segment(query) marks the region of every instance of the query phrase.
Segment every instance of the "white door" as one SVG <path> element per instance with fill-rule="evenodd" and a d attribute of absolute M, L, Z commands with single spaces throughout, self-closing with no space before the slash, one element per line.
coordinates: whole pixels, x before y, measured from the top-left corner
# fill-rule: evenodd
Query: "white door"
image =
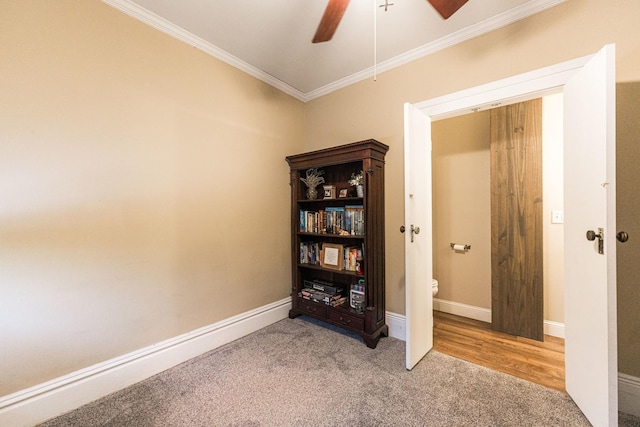
<path fill-rule="evenodd" d="M 431 127 L 431 119 L 411 104 L 405 104 L 404 154 L 405 176 L 405 230 L 404 234 L 405 240 L 406 333 L 406 368 L 410 370 L 420 361 L 433 346 L 432 247 Z"/>
<path fill-rule="evenodd" d="M 496 103 L 527 100 L 560 89 L 564 91 L 565 131 L 565 151 L 564 155 L 565 183 L 565 345 L 566 389 L 594 426 L 616 425 L 618 401 L 617 380 L 616 248 L 615 201 L 615 45 L 609 45 L 593 56 L 576 59 L 513 77 L 422 102 L 417 105 L 418 109 L 431 119 L 451 117 L 470 110 L 489 108 Z M 411 302 L 412 280 L 407 267 L 407 368 L 410 360 L 409 350 L 414 344 L 415 330 L 413 314 L 421 315 L 432 308 L 432 300 L 423 298 Z M 588 241 L 585 234 L 589 229 L 597 233 L 599 228 L 603 229 L 603 255 L 598 253 L 597 241 Z M 415 152 L 408 154 L 405 150 L 405 168 L 413 168 Z M 409 135 L 406 122 L 409 115 L 405 106 L 405 135 Z M 430 184 L 430 176 L 415 178 Z M 431 252 L 429 251 L 428 262 L 431 275 Z M 426 142 L 430 151 L 431 140 L 427 137 Z M 414 112 L 415 122 L 420 121 Z M 405 179 L 410 176 L 405 169 Z"/>
<path fill-rule="evenodd" d="M 615 46 L 611 45 L 604 48 L 567 82 L 564 88 L 565 112 L 564 160 L 565 257 L 565 342 L 566 390 L 594 426 L 617 425 L 617 344 L 616 293 L 615 140 Z M 599 238 L 589 242 L 586 236 L 588 229 L 599 235 L 599 228 L 603 232 L 602 254 L 599 253 Z"/>

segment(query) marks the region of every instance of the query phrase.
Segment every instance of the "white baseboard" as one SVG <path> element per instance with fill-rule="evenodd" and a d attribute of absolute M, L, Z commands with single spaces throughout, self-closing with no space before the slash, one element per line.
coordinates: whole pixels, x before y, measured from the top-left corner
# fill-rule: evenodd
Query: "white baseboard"
<path fill-rule="evenodd" d="M 442 311 L 442 312 L 461 316 L 489 323 L 492 322 L 490 309 L 483 308 L 455 302 L 434 298 L 433 303 L 434 310 Z M 564 338 L 565 336 L 565 327 L 563 323 L 547 320 L 545 320 L 543 326 L 544 330 L 544 334 L 555 337 Z"/>
<path fill-rule="evenodd" d="M 491 310 L 475 306 L 434 298 L 433 301 L 433 309 L 439 311 L 464 317 L 489 323 L 491 323 Z"/>
<path fill-rule="evenodd" d="M 389 329 L 389 337 L 391 337 L 404 341 L 406 340 L 406 316 L 386 311 L 386 317 L 385 321 Z"/>
<path fill-rule="evenodd" d="M 33 387 L 0 398 L 0 425 L 9 427 L 33 425 L 71 410 L 111 393 L 131 385 L 213 349 L 242 337 L 287 317 L 291 306 L 291 299 L 287 298 L 240 314 L 216 323 L 87 368 L 72 373 Z"/>
<path fill-rule="evenodd" d="M 490 310 L 463 304 L 434 298 L 433 301 L 433 309 L 444 312 L 486 322 L 491 322 L 491 312 Z M 406 341 L 406 316 L 386 311 L 386 323 L 389 327 L 389 336 L 395 338 Z"/>
<path fill-rule="evenodd" d="M 44 383 L 0 398 L 0 425 L 9 427 L 18 426 L 30 426 L 54 417 L 116 391 L 136 383 L 194 357 L 249 334 L 287 317 L 291 304 L 290 297 L 252 310 L 185 334 Z M 640 378 L 619 373 L 619 410 L 640 417 Z M 479 320 L 486 321 L 486 309 L 434 299 L 434 309 Z M 387 311 L 386 318 L 390 337 L 406 340 L 406 316 Z"/>
<path fill-rule="evenodd" d="M 544 322 L 544 334 L 547 335 L 564 339 L 565 337 L 565 327 L 564 323 L 557 322 L 546 320 Z"/>
<path fill-rule="evenodd" d="M 620 373 L 618 374 L 619 398 L 619 411 L 636 416 L 640 417 L 640 378 Z"/>
<path fill-rule="evenodd" d="M 433 310 L 440 311 L 486 322 L 491 322 L 491 311 L 486 309 L 449 301 L 433 298 Z M 395 338 L 406 341 L 406 316 L 390 312 L 386 312 L 386 323 L 389 327 L 389 336 Z"/>

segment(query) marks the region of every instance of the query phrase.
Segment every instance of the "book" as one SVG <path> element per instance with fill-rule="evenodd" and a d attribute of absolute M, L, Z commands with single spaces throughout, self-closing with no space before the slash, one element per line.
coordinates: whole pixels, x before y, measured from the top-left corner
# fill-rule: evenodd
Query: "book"
<path fill-rule="evenodd" d="M 300 255 L 299 264 L 311 264 L 316 265 L 320 264 L 320 256 L 321 252 L 320 245 L 322 244 L 315 242 L 300 242 Z"/>
<path fill-rule="evenodd" d="M 340 231 L 345 229 L 344 221 L 344 217 L 345 207 L 325 207 L 326 225 L 326 233 L 331 234 L 340 234 Z"/>
<path fill-rule="evenodd" d="M 345 208 L 345 229 L 349 234 L 354 235 L 364 235 L 364 209 L 363 205 L 346 205 Z"/>

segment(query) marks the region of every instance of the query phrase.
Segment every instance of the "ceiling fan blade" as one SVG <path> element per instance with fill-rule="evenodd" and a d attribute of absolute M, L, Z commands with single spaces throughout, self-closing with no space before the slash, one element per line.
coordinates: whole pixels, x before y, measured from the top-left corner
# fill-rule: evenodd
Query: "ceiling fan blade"
<path fill-rule="evenodd" d="M 429 2 L 444 19 L 448 19 L 452 15 L 465 4 L 469 0 L 428 0 Z"/>
<path fill-rule="evenodd" d="M 337 28 L 348 5 L 350 0 L 330 0 L 324 13 L 315 35 L 312 41 L 314 43 L 324 42 L 330 40 L 333 36 Z"/>

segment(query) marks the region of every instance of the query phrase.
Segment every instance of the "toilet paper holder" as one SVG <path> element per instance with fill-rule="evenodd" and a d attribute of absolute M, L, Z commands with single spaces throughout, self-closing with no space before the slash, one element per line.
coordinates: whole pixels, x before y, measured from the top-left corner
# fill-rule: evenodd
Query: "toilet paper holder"
<path fill-rule="evenodd" d="M 466 244 L 465 245 L 453 243 L 450 243 L 450 246 L 452 250 L 463 251 L 469 251 L 471 248 L 471 246 Z"/>

